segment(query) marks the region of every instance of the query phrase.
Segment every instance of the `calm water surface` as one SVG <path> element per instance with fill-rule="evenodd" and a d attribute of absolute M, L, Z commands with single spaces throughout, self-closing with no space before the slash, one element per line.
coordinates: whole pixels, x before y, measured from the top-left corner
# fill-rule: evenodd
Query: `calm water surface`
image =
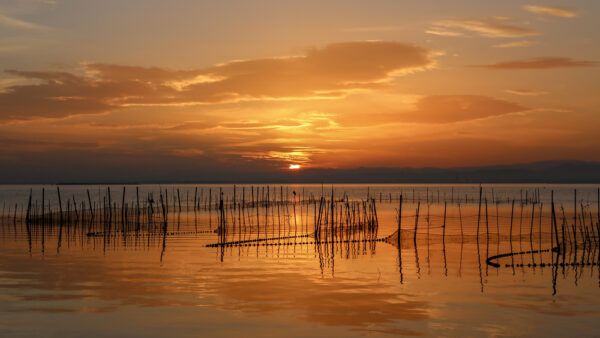
<path fill-rule="evenodd" d="M 478 186 L 336 185 L 334 194 L 340 199 L 346 194 L 349 200 L 365 199 L 368 194 L 377 201 L 379 224 L 376 237 L 383 238 L 397 231 L 398 194 L 403 193 L 403 237 L 413 236 L 416 208 L 420 204 L 417 245 L 403 238 L 399 251 L 398 242 L 355 242 L 321 245 L 305 238 L 271 241 L 269 245 L 206 247 L 218 242 L 216 211 L 185 209 L 197 199 L 195 186 L 140 186 L 140 194 L 167 189 L 171 199 L 178 188 L 185 211 L 171 214 L 165 235 L 146 228 L 125 233 L 117 231 L 108 235 L 86 236 L 97 229 L 88 225 L 29 229 L 21 222 L 13 222 L 14 204 L 26 205 L 30 186 L 0 186 L 0 201 L 5 209 L 0 232 L 0 337 L 67 337 L 310 336 L 489 336 L 600 336 L 600 275 L 597 242 L 579 250 L 585 254 L 565 259 L 591 263 L 576 267 L 539 267 L 542 262 L 550 263 L 558 257 L 550 253 L 499 259 L 500 269 L 485 264 L 486 257 L 511 251 L 550 248 L 550 191 L 554 189 L 557 208 L 562 205 L 567 219 L 573 218 L 573 189 L 578 189 L 577 206 L 587 214 L 583 222 L 597 222 L 597 186 L 531 186 L 509 185 L 484 186 L 484 198 L 488 198 L 488 212 L 481 208 L 480 231 L 486 234 L 477 242 Z M 273 236 L 310 234 L 314 228 L 314 205 L 298 204 L 295 219 L 290 207 L 280 209 L 278 219 L 285 218 L 282 225 L 275 222 L 276 207 L 267 212 L 264 230 L 240 222 L 255 216 L 255 207 L 229 215 L 237 221 L 225 241 Z M 296 185 L 272 188 L 274 193 L 302 197 L 331 194 L 331 186 Z M 91 198 L 99 203 L 106 186 L 61 186 L 64 197 L 87 202 L 86 189 L 91 190 Z M 533 193 L 539 188 L 539 204 L 520 204 L 520 200 Z M 56 205 L 56 186 L 45 186 L 45 199 Z M 198 186 L 205 200 L 209 190 L 217 197 L 218 186 Z M 126 201 L 134 203 L 135 186 L 126 189 Z M 444 200 L 447 208 L 446 237 L 442 237 Z M 114 200 L 121 202 L 122 187 L 113 186 Z M 33 199 L 40 199 L 42 186 L 33 186 Z M 223 193 L 231 199 L 233 187 L 227 185 Z M 513 221 L 513 242 L 509 241 L 511 212 Z M 237 186 L 235 198 L 240 199 L 242 186 Z M 250 199 L 249 185 L 245 187 L 245 199 Z M 259 208 L 258 224 L 263 217 L 263 208 Z M 519 200 L 512 212 L 512 198 Z M 505 266 L 522 262 L 524 267 Z M 533 241 L 527 236 L 534 229 Z"/>

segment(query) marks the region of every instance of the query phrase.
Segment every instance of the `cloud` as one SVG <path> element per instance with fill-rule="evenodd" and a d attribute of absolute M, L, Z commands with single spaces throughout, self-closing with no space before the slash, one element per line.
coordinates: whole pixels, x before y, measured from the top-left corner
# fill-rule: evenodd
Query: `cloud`
<path fill-rule="evenodd" d="M 25 44 L 14 41 L 7 41 L 7 39 L 0 39 L 0 56 L 4 54 L 7 54 L 19 52 L 26 50 L 29 47 L 25 45 Z"/>
<path fill-rule="evenodd" d="M 431 29 L 429 29 L 424 32 L 431 35 L 444 36 L 451 37 L 455 37 L 464 36 L 464 34 L 463 33 L 447 30 Z"/>
<path fill-rule="evenodd" d="M 6 71 L 12 75 L 27 79 L 42 81 L 42 84 L 23 84 L 6 87 L 0 95 L 0 120 L 22 120 L 36 117 L 47 118 L 62 117 L 79 114 L 94 114 L 104 112 L 117 106 L 110 105 L 110 99 L 119 95 L 119 90 L 110 85 L 97 84 L 85 79 L 69 73 L 59 72 L 36 72 L 14 71 Z"/>
<path fill-rule="evenodd" d="M 346 108 L 338 113 L 334 118 L 342 127 L 352 127 L 356 128 L 394 126 L 398 129 L 405 129 L 405 127 L 396 127 L 400 124 L 414 123 L 429 124 L 426 128 L 430 130 L 434 128 L 433 123 L 440 127 L 444 124 L 469 121 L 485 118 L 527 111 L 531 109 L 516 103 L 491 97 L 479 95 L 431 95 L 420 97 L 410 104 L 402 108 L 397 108 L 403 105 L 399 102 L 392 102 L 380 104 L 358 99 L 349 103 L 357 107 L 353 110 Z M 365 110 L 370 110 L 369 114 L 365 114 Z"/>
<path fill-rule="evenodd" d="M 417 46 L 391 42 L 372 41 L 370 42 L 356 42 L 332 44 L 320 49 L 311 49 L 303 56 L 281 58 L 238 61 L 228 63 L 208 69 L 209 73 L 224 77 L 224 80 L 213 84 L 202 84 L 190 86 L 190 90 L 217 89 L 221 92 L 234 92 L 241 96 L 262 97 L 280 97 L 315 96 L 331 94 L 335 95 L 355 89 L 370 88 L 393 77 L 410 71 L 421 70 L 431 65 L 430 52 Z"/>
<path fill-rule="evenodd" d="M 19 19 L 4 15 L 0 13 L 0 26 L 4 26 L 4 27 L 12 29 L 29 30 L 43 30 L 48 29 L 44 26 L 40 25 L 30 22 Z"/>
<path fill-rule="evenodd" d="M 398 114 L 397 118 L 401 121 L 423 123 L 449 123 L 466 121 L 521 112 L 530 109 L 523 106 L 512 102 L 485 96 L 471 95 L 434 95 L 421 98 L 416 104 L 415 110 L 405 113 Z"/>
<path fill-rule="evenodd" d="M 534 90 L 524 89 L 508 89 L 504 92 L 511 94 L 521 96 L 539 96 L 546 95 L 549 93 L 545 91 Z"/>
<path fill-rule="evenodd" d="M 530 28 L 520 26 L 495 18 L 491 19 L 454 19 L 442 20 L 434 22 L 431 28 L 426 32 L 430 34 L 452 36 L 459 36 L 458 30 L 477 34 L 484 37 L 499 38 L 505 38 L 524 37 L 528 36 L 539 35 L 539 32 Z"/>
<path fill-rule="evenodd" d="M 153 83 L 158 84 L 170 81 L 178 81 L 193 78 L 203 73 L 202 70 L 176 70 L 164 68 L 152 67 L 129 66 L 98 63 L 89 63 L 84 65 L 89 74 L 94 76 L 101 80 L 110 81 L 123 81 L 134 80 L 146 83 Z"/>
<path fill-rule="evenodd" d="M 137 105 L 178 105 L 209 104 L 241 101 L 338 98 L 358 90 L 367 90 L 384 86 L 393 78 L 409 73 L 426 69 L 433 65 L 432 53 L 428 50 L 414 45 L 394 42 L 367 41 L 330 44 L 322 48 L 314 48 L 299 56 L 233 61 L 198 70 L 184 70 L 104 64 L 85 64 L 85 75 L 62 72 L 39 72 L 10 70 L 11 75 L 38 81 L 33 84 L 8 87 L 0 95 L 0 120 L 13 119 L 27 119 L 37 117 L 61 117 L 79 114 L 92 114 Z"/>
<path fill-rule="evenodd" d="M 478 66 L 481 67 L 491 69 L 545 69 L 568 68 L 593 67 L 597 66 L 598 62 L 594 61 L 580 60 L 575 60 L 571 58 L 561 57 L 539 57 L 535 58 L 501 62 Z"/>
<path fill-rule="evenodd" d="M 370 26 L 358 27 L 346 28 L 341 31 L 345 32 L 356 33 L 377 32 L 389 32 L 401 30 L 404 27 L 400 26 L 389 25 L 387 26 Z"/>
<path fill-rule="evenodd" d="M 526 40 L 523 40 L 519 41 L 515 41 L 501 44 L 493 45 L 494 48 L 510 48 L 527 47 L 532 45 L 536 42 Z"/>
<path fill-rule="evenodd" d="M 577 12 L 573 9 L 561 7 L 556 7 L 537 5 L 527 5 L 522 8 L 531 13 L 541 15 L 558 17 L 565 18 L 573 18 L 577 16 Z"/>

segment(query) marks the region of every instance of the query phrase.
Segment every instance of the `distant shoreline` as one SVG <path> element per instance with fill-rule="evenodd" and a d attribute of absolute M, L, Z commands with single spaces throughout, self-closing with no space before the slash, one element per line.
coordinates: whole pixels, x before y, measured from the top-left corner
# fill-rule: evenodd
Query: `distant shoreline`
<path fill-rule="evenodd" d="M 147 169 L 143 171 L 124 170 L 93 175 L 85 172 L 59 173 L 52 175 L 0 175 L 0 185 L 48 184 L 71 185 L 109 185 L 126 184 L 130 185 L 151 184 L 600 184 L 600 162 L 574 161 L 548 161 L 522 164 L 452 168 L 413 168 L 367 167 L 340 169 L 330 168 L 308 168 L 296 171 L 280 170 L 251 171 L 245 172 L 240 168 L 230 168 L 220 171 L 196 171 L 174 172 L 167 174 L 159 174 Z"/>
<path fill-rule="evenodd" d="M 592 181 L 515 181 L 488 180 L 484 181 L 356 181 L 352 182 L 346 181 L 157 181 L 135 182 L 125 181 L 103 182 L 30 182 L 0 183 L 0 186 L 27 185 L 57 185 L 66 186 L 89 185 L 98 185 L 102 186 L 115 185 L 220 185 L 247 185 L 251 184 L 268 185 L 287 185 L 291 184 L 314 185 L 332 185 L 367 185 L 369 184 L 382 185 L 412 184 L 417 185 L 475 185 L 483 184 L 506 185 L 523 185 L 527 184 L 542 185 L 548 184 L 557 185 L 589 185 L 600 184 L 600 180 Z"/>

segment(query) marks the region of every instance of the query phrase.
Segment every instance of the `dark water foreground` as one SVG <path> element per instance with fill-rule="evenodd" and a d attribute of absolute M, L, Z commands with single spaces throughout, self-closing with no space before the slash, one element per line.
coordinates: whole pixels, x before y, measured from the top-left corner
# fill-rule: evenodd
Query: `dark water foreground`
<path fill-rule="evenodd" d="M 166 224 L 160 211 L 150 219 L 131 219 L 124 223 L 115 208 L 111 221 L 99 221 L 98 208 L 94 219 L 84 219 L 82 209 L 59 222 L 56 213 L 51 221 L 27 223 L 13 204 L 26 205 L 31 187 L 3 187 L 0 195 L 7 205 L 0 227 L 0 337 L 43 337 L 304 336 L 556 336 L 591 337 L 600 335 L 600 280 L 596 186 L 485 186 L 480 208 L 477 186 L 334 186 L 334 209 L 326 215 L 318 201 L 322 195 L 331 196 L 331 187 L 307 186 L 272 187 L 269 206 L 251 202 L 249 187 L 245 189 L 244 206 L 232 207 L 232 187 L 223 188 L 225 207 L 220 211 L 217 199 L 199 203 L 195 186 L 141 187 L 142 208 L 152 190 L 155 201 L 166 188 L 164 199 L 170 208 Z M 61 187 L 64 200 L 74 197 L 76 206 L 87 199 L 86 189 L 91 189 L 91 202 L 100 205 L 107 187 L 78 187 Z M 558 245 L 553 234 L 550 193 L 554 191 L 557 227 L 566 246 L 558 252 L 549 250 Z M 112 199 L 135 206 L 134 187 L 127 187 L 125 200 L 120 196 L 122 187 L 112 187 Z M 315 237 L 316 220 L 333 215 L 335 226 L 323 225 L 321 237 Z M 350 203 L 375 202 L 376 228 L 371 222 L 375 215 Z M 56 205 L 55 187 L 45 187 L 45 198 L 55 211 Z M 397 234 L 400 192 L 403 196 L 400 241 Z M 40 200 L 40 187 L 33 187 L 33 200 Z M 485 264 L 488 258 L 500 255 L 495 265 Z M 217 187 L 211 187 L 211 195 L 219 196 Z M 205 201 L 209 187 L 202 187 Z M 236 201 L 242 199 L 237 186 Z"/>

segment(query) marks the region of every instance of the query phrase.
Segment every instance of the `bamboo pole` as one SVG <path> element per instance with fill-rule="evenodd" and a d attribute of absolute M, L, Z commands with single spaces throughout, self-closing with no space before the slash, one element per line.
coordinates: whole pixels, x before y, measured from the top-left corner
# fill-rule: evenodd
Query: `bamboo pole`
<path fill-rule="evenodd" d="M 57 188 L 57 192 L 59 205 L 60 219 L 61 225 L 63 222 L 63 217 L 62 202 L 61 198 L 60 189 L 58 185 Z"/>
<path fill-rule="evenodd" d="M 415 218 L 414 234 L 413 239 L 415 247 L 416 247 L 417 239 L 418 222 L 419 218 L 420 202 L 421 201 L 418 201 Z"/>
<path fill-rule="evenodd" d="M 401 235 L 402 215 L 402 210 L 403 200 L 403 196 L 401 193 L 399 199 L 398 218 L 398 231 L 397 229 L 398 235 L 398 247 L 400 251 L 401 249 Z"/>

